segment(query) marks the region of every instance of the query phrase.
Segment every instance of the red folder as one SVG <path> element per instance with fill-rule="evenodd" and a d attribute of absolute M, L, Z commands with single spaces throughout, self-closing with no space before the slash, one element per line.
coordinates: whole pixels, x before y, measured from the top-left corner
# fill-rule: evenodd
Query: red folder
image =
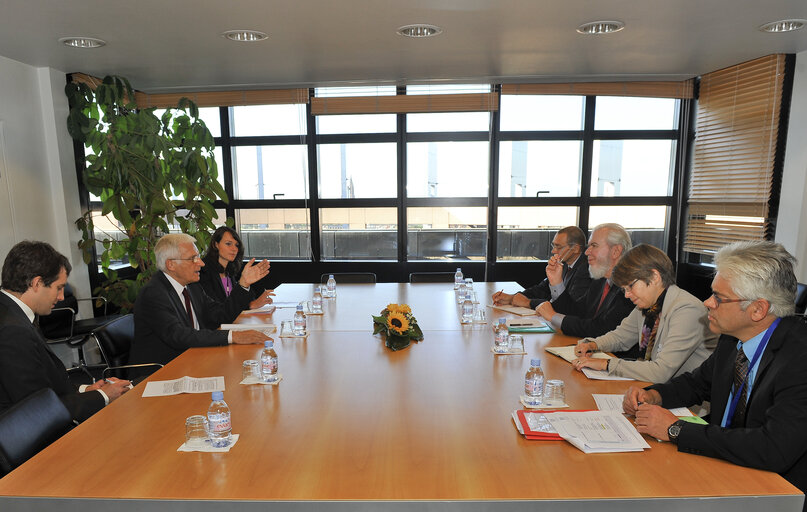
<path fill-rule="evenodd" d="M 580 410 L 558 409 L 534 410 L 526 409 L 528 410 L 517 410 L 517 415 L 523 429 L 524 435 L 525 438 L 531 440 L 562 440 L 562 437 L 558 434 L 554 432 L 549 432 L 535 431 L 530 428 L 527 420 L 524 414 L 549 414 L 555 412 L 584 412 Z"/>

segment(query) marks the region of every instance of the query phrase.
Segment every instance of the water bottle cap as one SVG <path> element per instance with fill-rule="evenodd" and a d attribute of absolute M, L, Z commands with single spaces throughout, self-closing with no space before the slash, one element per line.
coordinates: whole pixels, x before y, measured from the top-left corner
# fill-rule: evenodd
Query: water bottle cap
<path fill-rule="evenodd" d="M 329 274 L 329 279 L 335 278 L 334 277 L 334 275 L 333 274 Z"/>
<path fill-rule="evenodd" d="M 271 340 L 266 340 L 264 345 L 266 349 L 267 348 L 273 348 L 273 341 Z"/>
<path fill-rule="evenodd" d="M 212 394 L 212 400 L 215 401 L 219 401 L 223 400 L 223 392 L 221 391 L 213 391 Z"/>
<path fill-rule="evenodd" d="M 302 311 L 303 309 L 303 305 L 302 303 L 298 303 L 297 307 L 296 305 L 296 310 L 298 311 Z"/>
<path fill-rule="evenodd" d="M 506 318 L 504 317 L 500 318 L 498 320 L 499 325 L 500 324 L 506 324 Z"/>
<path fill-rule="evenodd" d="M 532 358 L 530 364 L 532 365 L 530 366 L 535 366 L 540 367 L 541 363 L 541 359 L 539 358 Z"/>
<path fill-rule="evenodd" d="M 461 268 L 459 267 L 455 270 L 457 270 L 457 272 L 461 272 Z"/>

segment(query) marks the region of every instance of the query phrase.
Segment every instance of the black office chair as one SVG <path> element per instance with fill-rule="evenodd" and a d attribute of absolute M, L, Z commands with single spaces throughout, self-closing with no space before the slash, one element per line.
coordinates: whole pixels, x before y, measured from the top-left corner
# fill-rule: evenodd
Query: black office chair
<path fill-rule="evenodd" d="M 344 272 L 342 273 L 326 273 L 321 275 L 321 283 L 325 285 L 330 275 L 333 275 L 338 285 L 339 284 L 376 284 L 376 274 L 369 272 L 357 272 L 353 273 L 349 272 Z"/>
<path fill-rule="evenodd" d="M 77 351 L 79 362 L 78 366 L 67 370 L 72 372 L 82 371 L 94 382 L 94 378 L 86 362 L 83 347 L 88 342 L 99 327 L 121 316 L 117 314 L 106 315 L 108 302 L 105 297 L 76 298 L 69 284 L 64 289 L 64 299 L 56 304 L 49 315 L 39 317 L 39 323 L 40 329 L 48 344 L 63 344 Z M 77 319 L 78 313 L 78 305 L 79 301 L 102 301 L 104 315 L 86 319 Z"/>
<path fill-rule="evenodd" d="M 807 308 L 807 285 L 798 282 L 797 287 L 797 292 L 795 300 L 795 313 L 798 315 L 804 315 Z"/>
<path fill-rule="evenodd" d="M 0 415 L 0 476 L 4 476 L 36 454 L 70 430 L 74 425 L 69 412 L 51 388 L 43 388 L 17 403 Z"/>
<path fill-rule="evenodd" d="M 409 283 L 453 283 L 455 278 L 455 272 L 414 272 L 409 274 Z"/>
<path fill-rule="evenodd" d="M 157 363 L 128 364 L 129 355 L 134 337 L 134 318 L 132 314 L 127 314 L 102 326 L 95 331 L 94 335 L 106 367 L 103 371 L 103 377 L 112 376 L 126 380 L 141 379 L 163 366 Z"/>

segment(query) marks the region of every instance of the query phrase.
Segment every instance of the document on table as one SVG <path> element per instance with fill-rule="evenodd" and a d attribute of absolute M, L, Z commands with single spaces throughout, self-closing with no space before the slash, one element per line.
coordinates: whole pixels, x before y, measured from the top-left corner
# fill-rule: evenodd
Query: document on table
<path fill-rule="evenodd" d="M 577 357 L 574 352 L 576 345 L 569 345 L 565 346 L 559 346 L 545 347 L 546 351 L 552 354 L 560 357 L 571 363 Z M 601 359 L 610 359 L 614 357 L 600 351 L 592 353 L 591 357 Z"/>
<path fill-rule="evenodd" d="M 236 331 L 251 330 L 255 330 L 260 331 L 266 334 L 273 333 L 277 331 L 277 325 L 270 323 L 244 323 L 242 324 L 222 324 L 220 327 L 221 330 Z"/>
<path fill-rule="evenodd" d="M 650 447 L 630 422 L 620 413 L 613 411 L 587 411 L 583 412 L 555 412 L 545 416 L 561 437 L 585 453 L 608 453 L 641 451 Z"/>
<path fill-rule="evenodd" d="M 162 381 L 148 381 L 141 397 L 169 396 L 184 393 L 209 393 L 215 391 L 225 391 L 225 382 L 223 376 L 200 378 L 185 376 L 177 379 Z"/>
<path fill-rule="evenodd" d="M 520 316 L 533 316 L 537 315 L 536 310 L 528 308 L 509 305 L 492 305 L 490 304 L 486 307 L 497 309 Z"/>
<path fill-rule="evenodd" d="M 626 377 L 621 377 L 613 375 L 608 374 L 608 372 L 604 370 L 594 370 L 590 368 L 582 368 L 582 373 L 588 378 L 594 380 L 602 380 L 625 381 L 631 381 L 636 379 Z"/>
<path fill-rule="evenodd" d="M 259 308 L 246 310 L 241 313 L 258 314 L 271 314 L 276 310 L 276 306 L 273 304 L 267 304 Z"/>
<path fill-rule="evenodd" d="M 542 320 L 535 318 L 520 318 L 518 319 L 508 319 L 506 324 L 510 333 L 553 333 L 554 329 Z"/>
<path fill-rule="evenodd" d="M 300 303 L 298 302 L 273 302 L 273 304 L 276 308 L 280 309 L 289 308 L 296 308 L 296 306 Z"/>
<path fill-rule="evenodd" d="M 622 401 L 623 403 L 623 395 L 619 394 L 592 394 L 598 409 L 601 411 L 610 411 L 623 412 Z M 706 422 L 694 414 L 687 407 L 676 408 L 668 409 L 672 414 L 681 419 L 695 423 L 707 424 Z"/>

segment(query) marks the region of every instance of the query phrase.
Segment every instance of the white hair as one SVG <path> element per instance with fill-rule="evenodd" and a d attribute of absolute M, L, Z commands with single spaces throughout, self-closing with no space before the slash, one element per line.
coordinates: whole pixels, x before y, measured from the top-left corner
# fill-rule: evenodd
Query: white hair
<path fill-rule="evenodd" d="M 170 259 L 176 259 L 181 257 L 180 245 L 187 243 L 195 245 L 196 241 L 194 237 L 183 233 L 172 233 L 165 235 L 159 239 L 155 246 L 154 250 L 157 267 L 164 272 L 166 271 L 166 261 Z"/>

